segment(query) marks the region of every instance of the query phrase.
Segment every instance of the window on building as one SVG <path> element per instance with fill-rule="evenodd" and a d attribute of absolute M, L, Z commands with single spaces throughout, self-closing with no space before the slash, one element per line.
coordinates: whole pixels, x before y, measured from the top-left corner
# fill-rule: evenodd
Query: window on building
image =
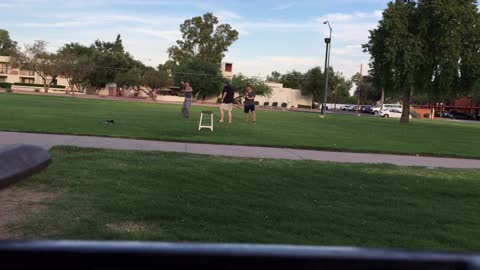
<path fill-rule="evenodd" d="M 228 63 L 225 65 L 225 72 L 232 72 L 232 64 Z"/>
<path fill-rule="evenodd" d="M 7 77 L 3 76 L 0 76 L 0 82 L 6 82 Z"/>
<path fill-rule="evenodd" d="M 31 70 L 21 70 L 20 73 L 20 75 L 29 76 L 35 76 L 35 71 Z"/>
<path fill-rule="evenodd" d="M 34 79 L 32 78 L 21 78 L 21 82 L 23 83 L 34 84 Z"/>
<path fill-rule="evenodd" d="M 8 68 L 7 63 L 0 63 L 0 74 L 7 74 L 8 72 Z"/>

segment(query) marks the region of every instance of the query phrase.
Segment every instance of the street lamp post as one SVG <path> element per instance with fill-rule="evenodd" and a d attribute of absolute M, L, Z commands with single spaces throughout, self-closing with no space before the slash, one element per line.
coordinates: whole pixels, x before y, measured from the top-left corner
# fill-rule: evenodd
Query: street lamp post
<path fill-rule="evenodd" d="M 328 91 L 328 79 L 330 55 L 331 40 L 332 34 L 332 28 L 329 22 L 330 21 L 325 21 L 324 24 L 327 24 L 330 30 L 330 34 L 329 38 L 325 38 L 326 47 L 325 62 L 325 80 L 324 98 L 321 111 L 321 115 L 325 115 L 327 99 Z"/>

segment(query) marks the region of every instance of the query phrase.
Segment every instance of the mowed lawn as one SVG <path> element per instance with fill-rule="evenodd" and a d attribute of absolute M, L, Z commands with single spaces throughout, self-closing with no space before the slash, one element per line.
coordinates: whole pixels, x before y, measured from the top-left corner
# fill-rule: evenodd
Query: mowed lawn
<path fill-rule="evenodd" d="M 338 164 L 321 162 L 223 158 L 175 153 L 98 150 L 64 147 L 56 147 L 51 152 L 53 162 L 46 171 L 15 186 L 55 193 L 55 199 L 44 203 L 48 208 L 35 213 L 19 224 L 10 225 L 25 239 L 75 239 L 240 242 L 406 248 L 414 249 L 480 251 L 480 223 L 480 170 L 461 170 L 404 168 L 386 165 Z"/>
<path fill-rule="evenodd" d="M 258 111 L 258 125 L 242 123 L 243 111 L 236 109 L 234 113 L 234 125 L 215 123 L 215 132 L 205 130 L 198 132 L 199 113 L 202 109 L 213 110 L 218 121 L 218 108 L 192 107 L 192 117 L 187 120 L 182 118 L 181 105 L 171 105 L 135 102 L 85 99 L 64 97 L 38 96 L 11 94 L 0 94 L 0 130 L 105 136 L 193 142 L 318 149 L 342 151 L 392 153 L 415 155 L 453 156 L 473 158 L 480 158 L 480 124 L 440 121 L 417 120 L 408 125 L 400 125 L 398 119 L 389 119 L 366 117 L 331 115 L 324 119 L 320 119 L 318 114 L 286 112 Z M 114 119 L 116 124 L 109 126 L 101 124 L 106 120 Z"/>

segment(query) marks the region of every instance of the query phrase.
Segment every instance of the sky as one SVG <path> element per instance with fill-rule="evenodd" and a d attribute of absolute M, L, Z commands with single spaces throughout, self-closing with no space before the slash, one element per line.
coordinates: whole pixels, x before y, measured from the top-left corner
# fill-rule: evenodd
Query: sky
<path fill-rule="evenodd" d="M 364 64 L 364 74 L 369 63 L 369 55 L 362 52 L 361 45 L 368 41 L 369 31 L 375 28 L 389 0 L 304 0 L 300 1 L 286 0 L 205 0 L 201 1 L 185 0 L 80 0 L 73 1 L 35 0 L 0 0 L 0 27 L 9 31 L 12 39 L 17 41 L 21 45 L 38 40 L 48 41 L 48 50 L 55 51 L 66 43 L 77 42 L 90 46 L 95 40 L 114 41 L 117 34 L 121 34 L 125 49 L 137 59 L 148 65 L 155 66 L 168 60 L 167 48 L 176 44 L 176 40 L 182 38 L 178 27 L 185 19 L 211 12 L 218 17 L 221 23 L 228 23 L 239 32 L 239 38 L 229 49 L 224 60 L 233 63 L 233 73 L 242 73 L 249 76 L 265 76 L 274 71 L 285 72 L 293 70 L 305 71 L 316 66 L 324 67 L 325 53 L 324 38 L 329 35 L 329 27 L 322 23 L 327 19 L 333 28 L 331 58 L 330 63 L 335 70 L 343 73 L 348 78 L 360 70 L 360 65 Z"/>

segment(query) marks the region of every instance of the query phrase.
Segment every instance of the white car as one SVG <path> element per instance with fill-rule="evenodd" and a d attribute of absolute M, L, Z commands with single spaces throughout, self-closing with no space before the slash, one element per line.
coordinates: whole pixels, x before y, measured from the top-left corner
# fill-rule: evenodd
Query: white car
<path fill-rule="evenodd" d="M 356 110 L 356 106 L 354 105 L 344 105 L 340 107 L 341 110 L 346 111 L 354 111 Z"/>
<path fill-rule="evenodd" d="M 402 105 L 400 104 L 384 104 L 383 108 L 385 109 L 383 110 L 393 109 L 397 109 L 402 110 Z M 377 105 L 373 107 L 371 112 L 376 115 L 380 115 L 379 114 L 381 110 L 381 106 L 379 105 Z"/>
<path fill-rule="evenodd" d="M 394 108 L 390 109 L 381 110 L 379 113 L 379 116 L 386 118 L 401 118 L 402 113 L 402 109 Z M 410 114 L 409 116 L 410 120 L 412 117 Z"/>

